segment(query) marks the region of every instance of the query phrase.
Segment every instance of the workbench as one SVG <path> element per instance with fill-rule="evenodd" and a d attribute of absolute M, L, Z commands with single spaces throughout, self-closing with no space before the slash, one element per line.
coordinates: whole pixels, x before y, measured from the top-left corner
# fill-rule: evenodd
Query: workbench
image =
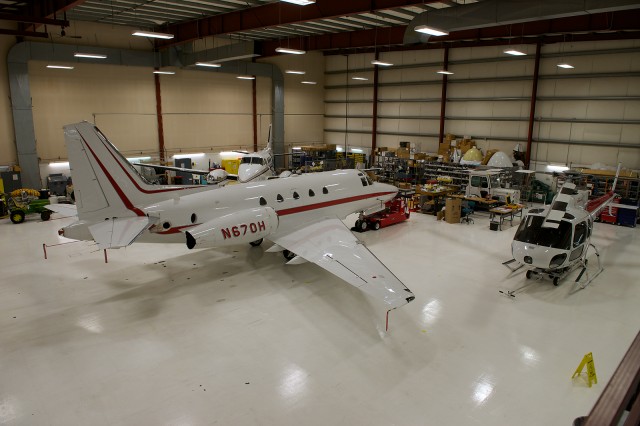
<path fill-rule="evenodd" d="M 490 216 L 490 223 L 497 223 L 498 227 L 498 230 L 502 231 L 502 226 L 505 220 L 509 220 L 512 227 L 514 217 L 522 217 L 522 207 L 513 208 L 505 207 L 494 207 L 489 210 Z"/>

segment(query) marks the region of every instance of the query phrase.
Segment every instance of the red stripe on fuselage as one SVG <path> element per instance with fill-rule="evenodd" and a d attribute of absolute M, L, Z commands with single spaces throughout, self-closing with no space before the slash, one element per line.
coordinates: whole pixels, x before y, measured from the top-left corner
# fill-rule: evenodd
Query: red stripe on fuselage
<path fill-rule="evenodd" d="M 306 205 L 285 209 L 278 210 L 276 211 L 279 216 L 282 216 L 299 213 L 307 211 L 319 209 L 333 206 L 362 200 L 375 197 L 387 195 L 394 194 L 393 192 L 379 192 L 377 193 L 367 194 L 344 198 L 320 203 Z"/>

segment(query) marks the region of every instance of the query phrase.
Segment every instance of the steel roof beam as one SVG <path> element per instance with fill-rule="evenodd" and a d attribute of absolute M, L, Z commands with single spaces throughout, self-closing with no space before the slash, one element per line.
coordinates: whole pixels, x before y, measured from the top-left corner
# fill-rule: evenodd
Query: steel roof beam
<path fill-rule="evenodd" d="M 405 6 L 413 6 L 436 1 L 434 0 L 353 0 L 345 1 L 317 0 L 315 4 L 302 7 L 284 2 L 270 3 L 264 5 L 205 18 L 190 22 L 164 26 L 158 29 L 163 32 L 175 34 L 175 39 L 159 43 L 160 47 L 183 43 L 204 37 L 263 28 L 285 24 L 314 21 L 326 18 L 346 16 L 386 9 L 392 9 Z"/>

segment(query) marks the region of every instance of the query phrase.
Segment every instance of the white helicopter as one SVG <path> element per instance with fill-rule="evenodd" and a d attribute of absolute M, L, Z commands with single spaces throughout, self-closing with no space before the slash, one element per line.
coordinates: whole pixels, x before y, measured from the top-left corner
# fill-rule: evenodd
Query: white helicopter
<path fill-rule="evenodd" d="M 206 175 L 207 184 L 214 185 L 223 186 L 231 180 L 236 180 L 240 183 L 245 183 L 254 181 L 265 180 L 276 176 L 273 161 L 274 155 L 272 149 L 272 145 L 271 126 L 269 126 L 269 135 L 267 145 L 264 149 L 252 153 L 245 151 L 232 151 L 242 155 L 241 161 L 238 167 L 238 171 L 237 175 L 227 173 L 224 169 L 219 168 L 209 171 L 177 167 L 156 165 L 136 162 L 134 165 L 142 167 L 188 173 L 198 175 Z"/>
<path fill-rule="evenodd" d="M 206 186 L 150 185 L 93 124 L 83 122 L 64 126 L 69 162 L 75 185 L 78 220 L 58 232 L 62 236 L 78 240 L 95 240 L 101 249 L 126 247 L 135 241 L 168 243 L 173 242 L 187 243 L 187 248 L 222 247 L 248 243 L 257 247 L 265 238 L 275 243 L 267 252 L 283 252 L 289 264 L 314 263 L 363 291 L 385 302 L 391 310 L 414 300 L 414 294 L 356 238 L 341 220 L 354 212 L 382 210 L 385 202 L 394 198 L 398 191 L 395 186 L 374 182 L 360 170 L 340 170 L 226 186 L 209 191 Z M 68 213 L 68 206 L 50 205 L 50 210 Z"/>
<path fill-rule="evenodd" d="M 505 266 L 517 261 L 520 265 L 514 271 L 524 266 L 528 269 L 526 273 L 527 278 L 548 275 L 555 286 L 569 273 L 577 268 L 583 268 L 575 281 L 579 283 L 583 275 L 587 270 L 587 254 L 589 247 L 593 248 L 598 259 L 598 270 L 581 287 L 588 285 L 602 270 L 598 249 L 590 242 L 594 220 L 603 209 L 611 203 L 615 196 L 615 189 L 620 168 L 619 164 L 611 191 L 593 200 L 588 200 L 588 190 L 577 189 L 576 185 L 568 180 L 562 187 L 549 206 L 531 209 L 523 219 L 515 234 L 512 244 L 513 259 L 504 263 Z M 572 173 L 567 173 L 568 179 L 572 178 Z M 615 204 L 619 207 L 625 206 Z"/>

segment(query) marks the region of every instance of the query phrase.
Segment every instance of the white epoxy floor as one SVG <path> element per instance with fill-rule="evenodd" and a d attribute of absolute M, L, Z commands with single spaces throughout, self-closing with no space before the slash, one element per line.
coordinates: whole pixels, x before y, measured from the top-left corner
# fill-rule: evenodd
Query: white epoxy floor
<path fill-rule="evenodd" d="M 416 301 L 390 314 L 390 331 L 385 334 L 385 307 L 314 265 L 285 266 L 280 254 L 263 253 L 267 247 L 189 251 L 185 246 L 140 244 L 110 252 L 108 265 L 89 243 L 77 243 L 48 248 L 49 260 L 43 260 L 42 245 L 59 243 L 56 231 L 71 219 L 42 222 L 35 215 L 19 226 L 0 220 L 2 278 L 0 288 L 0 425 L 570 425 L 575 417 L 587 414 L 640 328 L 640 230 L 596 223 L 594 238 L 602 253 L 605 270 L 587 289 L 576 291 L 570 280 L 555 288 L 549 281 L 534 282 L 511 299 L 498 292 L 520 288 L 526 281 L 523 272 L 512 274 L 500 263 L 510 258 L 510 241 L 516 228 L 490 232 L 487 217 L 477 217 L 473 225 L 438 223 L 433 216 L 415 214 L 405 223 L 359 235 L 363 242 L 416 294 Z M 570 379 L 584 354 L 593 352 L 599 383 L 589 389 L 584 379 Z"/>

